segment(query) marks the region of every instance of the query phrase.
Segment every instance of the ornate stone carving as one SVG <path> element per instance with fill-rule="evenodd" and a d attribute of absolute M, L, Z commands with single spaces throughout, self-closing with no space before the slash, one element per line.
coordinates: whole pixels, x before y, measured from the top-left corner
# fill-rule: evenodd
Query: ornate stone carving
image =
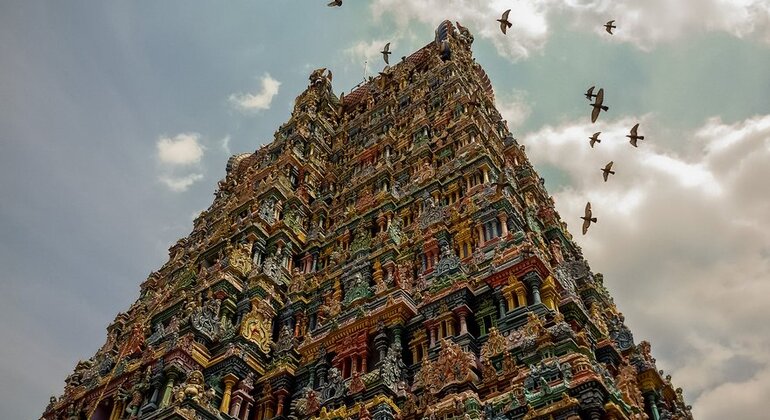
<path fill-rule="evenodd" d="M 270 351 L 272 342 L 271 337 L 272 318 L 275 314 L 269 300 L 255 299 L 251 301 L 251 310 L 243 319 L 241 323 L 240 333 L 244 338 L 257 346 L 262 352 L 267 353 Z"/>

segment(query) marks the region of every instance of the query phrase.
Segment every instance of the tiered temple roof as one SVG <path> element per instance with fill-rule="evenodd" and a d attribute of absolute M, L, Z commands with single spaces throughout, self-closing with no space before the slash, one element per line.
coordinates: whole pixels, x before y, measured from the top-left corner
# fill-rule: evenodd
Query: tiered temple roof
<path fill-rule="evenodd" d="M 253 153 L 233 156 L 211 206 L 195 219 L 192 232 L 169 249 L 169 260 L 142 283 L 140 298 L 108 326 L 106 343 L 67 378 L 63 396 L 50 399 L 44 419 L 428 419 L 691 419 L 681 393 L 656 367 L 647 342 L 636 343 L 602 281 L 602 275 L 593 273 L 567 230 L 542 182 L 495 107 L 490 80 L 472 57 L 470 32 L 447 21 L 438 27 L 434 41 L 341 98 L 332 93 L 331 72 L 321 68 L 311 74 L 309 87 L 298 96 L 290 119 L 277 130 L 274 140 Z"/>

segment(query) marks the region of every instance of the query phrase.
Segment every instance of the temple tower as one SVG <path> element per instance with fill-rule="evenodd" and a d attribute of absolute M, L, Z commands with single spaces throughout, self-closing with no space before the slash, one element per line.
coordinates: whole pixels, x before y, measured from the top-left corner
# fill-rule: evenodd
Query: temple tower
<path fill-rule="evenodd" d="M 141 284 L 140 298 L 108 327 L 106 343 L 67 378 L 63 396 L 51 400 L 43 415 L 45 419 L 373 419 L 691 419 L 681 393 L 656 367 L 648 342 L 636 343 L 598 273 L 593 273 L 554 207 L 554 201 L 494 105 L 494 95 L 487 75 L 472 56 L 473 37 L 465 27 L 445 21 L 436 29 L 434 41 L 339 98 L 332 91 L 332 72 L 322 68 L 311 73 L 308 88 L 298 96 L 290 119 L 276 131 L 274 140 L 253 153 L 232 156 L 211 206 L 195 219 L 192 232 L 169 249 L 169 260 Z"/>

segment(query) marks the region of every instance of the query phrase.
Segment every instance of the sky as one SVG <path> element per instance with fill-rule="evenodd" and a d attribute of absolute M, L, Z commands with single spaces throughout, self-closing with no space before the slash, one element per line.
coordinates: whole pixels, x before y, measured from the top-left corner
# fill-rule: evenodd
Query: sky
<path fill-rule="evenodd" d="M 697 419 L 764 419 L 770 384 L 770 164 L 770 0 L 426 0 L 346 0 L 340 9 L 315 0 L 148 1 L 123 2 L 0 0 L 0 399 L 0 419 L 38 419 L 50 395 L 59 395 L 77 360 L 89 358 L 104 343 L 106 326 L 138 297 L 139 284 L 167 259 L 167 248 L 191 231 L 194 216 L 209 205 L 229 155 L 252 152 L 272 139 L 274 131 L 289 117 L 294 98 L 306 87 L 311 70 L 325 66 L 334 72 L 334 89 L 339 95 L 384 66 L 377 52 L 388 41 L 395 57 L 405 56 L 431 41 L 435 27 L 444 19 L 459 21 L 475 35 L 474 55 L 492 80 L 498 106 L 540 174 L 594 271 L 604 273 L 605 282 L 637 340 L 649 339 L 659 366 L 683 389 Z M 592 125 L 583 92 L 590 86 L 604 87 L 607 111 Z M 581 208 L 590 200 L 598 220 L 586 236 L 579 235 Z M 499 32 L 495 19 L 508 7 L 513 25 L 507 36 Z M 635 150 L 624 136 L 636 122 L 645 138 Z M 604 184 L 599 169 L 612 159 L 617 173 Z M 587 137 L 598 130 L 603 141 L 591 150 Z M 616 19 L 615 36 L 604 33 L 603 22 Z"/>

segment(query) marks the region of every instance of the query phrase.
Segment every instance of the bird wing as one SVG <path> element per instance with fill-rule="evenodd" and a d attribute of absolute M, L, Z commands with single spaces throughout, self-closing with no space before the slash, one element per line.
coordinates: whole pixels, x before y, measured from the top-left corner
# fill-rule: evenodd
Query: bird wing
<path fill-rule="evenodd" d="M 591 120 L 593 124 L 597 119 L 601 108 L 598 106 L 594 106 L 593 111 L 592 109 Z"/>
<path fill-rule="evenodd" d="M 390 42 L 386 43 L 386 44 L 383 51 L 388 52 L 389 52 L 389 50 Z"/>
<path fill-rule="evenodd" d="M 612 26 L 612 25 L 615 21 L 616 20 L 612 20 L 608 21 L 606 25 L 608 26 Z"/>
<path fill-rule="evenodd" d="M 597 105 L 601 105 L 603 102 L 604 92 L 603 88 L 600 88 L 597 94 L 596 99 L 596 103 Z"/>
<path fill-rule="evenodd" d="M 614 163 L 614 161 L 610 161 L 606 166 L 607 171 L 610 171 Z"/>
<path fill-rule="evenodd" d="M 631 145 L 635 146 L 633 147 L 638 147 L 637 144 L 637 138 L 633 137 L 631 137 L 630 140 Z"/>
<path fill-rule="evenodd" d="M 500 25 L 501 30 L 503 34 L 506 34 L 507 27 L 505 21 L 503 20 L 501 20 Z"/>
<path fill-rule="evenodd" d="M 609 172 L 606 167 L 603 170 L 602 168 L 603 176 L 603 180 L 606 182 L 608 179 Z"/>
<path fill-rule="evenodd" d="M 637 132 L 639 124 L 638 122 L 636 125 L 634 125 L 630 131 L 631 135 L 635 137 L 637 136 Z"/>
<path fill-rule="evenodd" d="M 383 51 L 382 54 L 383 54 L 383 58 L 386 63 L 386 65 L 389 65 L 389 59 L 388 55 L 389 55 L 387 52 Z"/>
<path fill-rule="evenodd" d="M 590 220 L 586 220 L 584 219 L 582 227 L 582 232 L 584 236 L 587 232 L 588 228 L 590 225 Z"/>
<path fill-rule="evenodd" d="M 502 20 L 508 20 L 509 12 L 510 14 L 511 9 L 509 9 L 505 11 L 502 16 Z"/>
<path fill-rule="evenodd" d="M 590 219 L 592 214 L 590 201 L 589 203 L 588 201 L 585 208 L 585 217 L 589 219 Z"/>
<path fill-rule="evenodd" d="M 587 91 L 587 95 L 590 96 L 594 95 L 593 94 L 593 90 L 595 89 L 595 86 L 591 86 Z"/>

